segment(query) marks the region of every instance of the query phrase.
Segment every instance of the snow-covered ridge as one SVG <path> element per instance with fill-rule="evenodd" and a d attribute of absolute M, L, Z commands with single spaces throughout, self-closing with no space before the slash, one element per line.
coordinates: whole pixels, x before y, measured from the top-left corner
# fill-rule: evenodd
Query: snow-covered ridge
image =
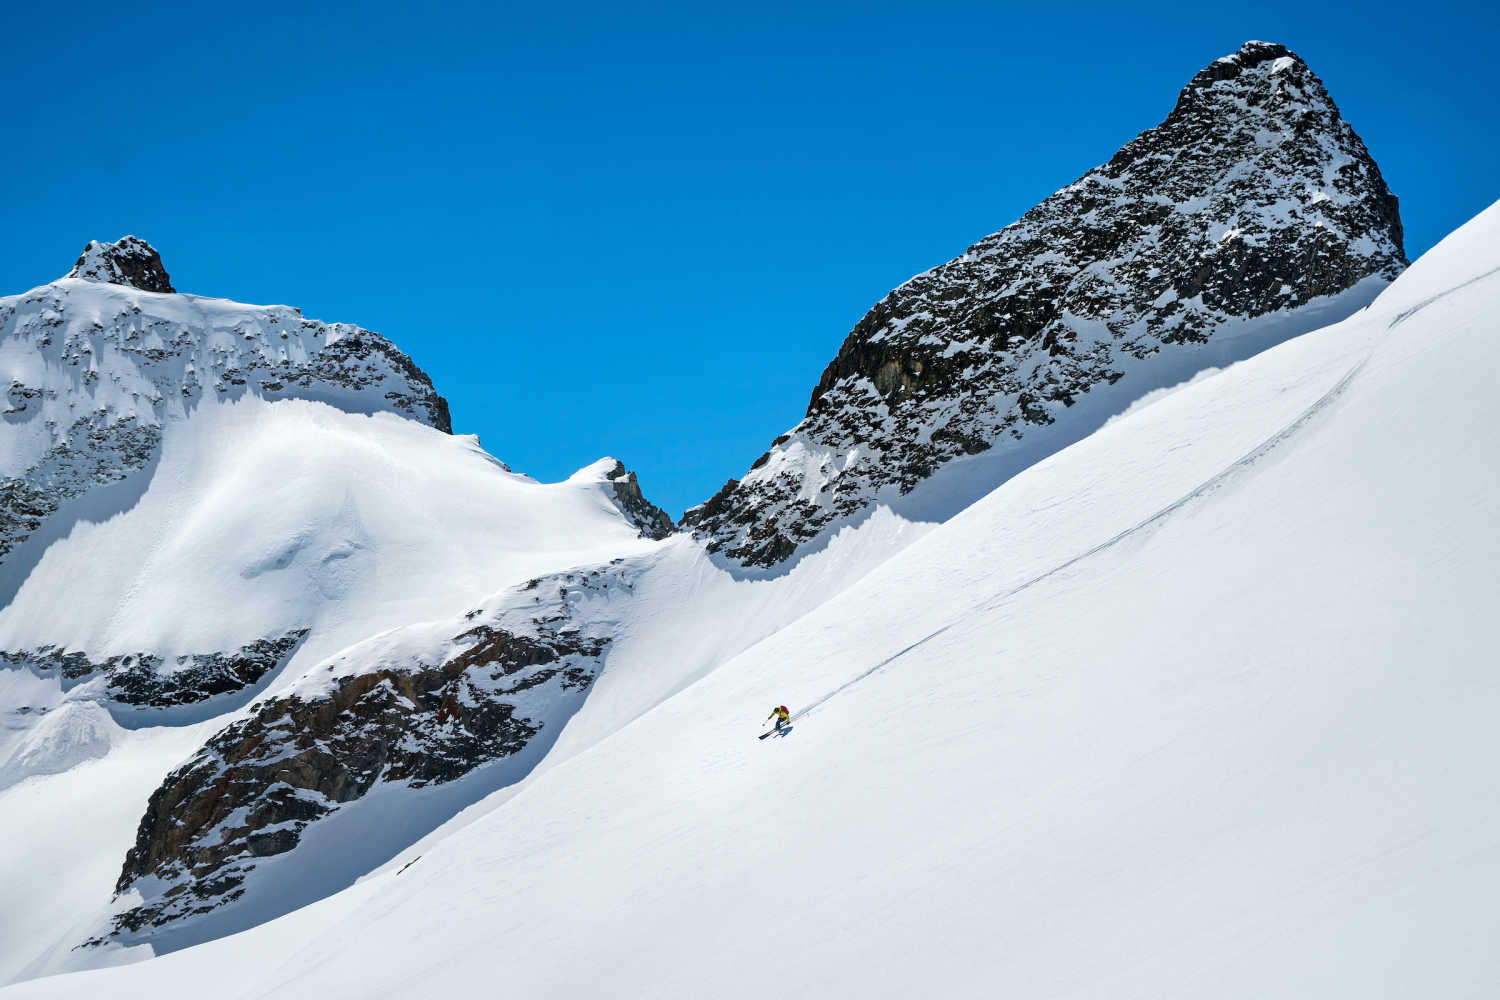
<path fill-rule="evenodd" d="M 1128 143 L 1112 158 L 954 260 L 917 276 L 887 295 L 853 330 L 815 388 L 804 420 L 773 443 L 747 473 L 683 519 L 712 548 L 745 565 L 767 567 L 782 562 L 873 505 L 909 494 L 953 460 L 995 450 L 996 481 L 1096 428 L 1139 396 L 1347 315 L 1364 304 L 1406 266 L 1397 204 L 1367 150 L 1305 62 L 1280 45 L 1254 41 L 1194 75 L 1164 122 Z"/>
<path fill-rule="evenodd" d="M 297 657 L 319 659 L 376 632 L 448 614 L 501 585 L 562 567 L 604 559 L 651 544 L 618 500 L 611 458 L 560 484 L 543 484 L 507 470 L 468 436 L 452 436 L 385 412 L 366 417 L 305 400 L 270 401 L 248 394 L 238 400 L 205 402 L 188 418 L 165 425 L 161 452 L 137 488 L 112 510 L 79 514 L 39 552 L 0 613 L 0 662 L 54 678 L 68 698 L 105 698 L 132 720 L 147 718 L 149 709 L 217 695 L 229 678 L 256 683 L 273 671 L 256 651 L 306 629 Z M 152 691 L 138 684 L 147 663 L 158 676 Z"/>

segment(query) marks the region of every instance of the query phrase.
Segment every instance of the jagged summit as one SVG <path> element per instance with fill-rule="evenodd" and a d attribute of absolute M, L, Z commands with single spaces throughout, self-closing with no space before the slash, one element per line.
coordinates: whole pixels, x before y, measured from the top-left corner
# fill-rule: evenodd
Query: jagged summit
<path fill-rule="evenodd" d="M 114 243 L 91 240 L 66 277 L 123 285 L 150 292 L 175 293 L 159 253 L 149 243 L 132 235 L 126 235 Z"/>
<path fill-rule="evenodd" d="M 1113 157 L 952 261 L 912 278 L 878 303 L 852 331 L 814 389 L 804 421 L 777 439 L 746 475 L 685 516 L 684 523 L 713 550 L 748 566 L 772 567 L 877 501 L 905 496 L 953 459 L 995 450 L 1002 478 L 1091 431 L 1140 395 L 1339 318 L 1359 307 L 1406 266 L 1398 205 L 1367 150 L 1308 66 L 1282 45 L 1251 42 L 1193 75 L 1168 117 L 1121 148 Z"/>
<path fill-rule="evenodd" d="M 617 504 L 630 521 L 638 527 L 643 537 L 659 540 L 667 537 L 672 533 L 674 525 L 670 515 L 646 499 L 640 487 L 635 471 L 628 471 L 622 462 L 615 461 L 605 477 L 611 486 Z"/>
<path fill-rule="evenodd" d="M 1201 70 L 1190 80 L 1179 99 L 1207 88 L 1220 81 L 1233 79 L 1245 71 L 1255 69 L 1267 62 L 1284 61 L 1272 71 L 1278 72 L 1293 62 L 1305 71 L 1307 67 L 1303 60 L 1284 46 L 1277 43 L 1252 40 L 1246 42 L 1236 52 L 1218 59 Z"/>

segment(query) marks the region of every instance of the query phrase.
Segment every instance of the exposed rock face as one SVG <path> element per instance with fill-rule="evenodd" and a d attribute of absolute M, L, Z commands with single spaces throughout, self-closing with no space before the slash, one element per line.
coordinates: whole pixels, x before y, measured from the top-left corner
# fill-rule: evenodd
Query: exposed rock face
<path fill-rule="evenodd" d="M 214 735 L 191 760 L 168 776 L 151 798 L 121 872 L 116 890 L 139 889 L 146 899 L 115 919 L 113 935 L 137 935 L 231 903 L 245 894 L 247 879 L 262 860 L 294 850 L 306 826 L 357 800 L 381 782 L 417 787 L 456 780 L 484 763 L 519 752 L 546 726 L 561 726 L 596 676 L 610 641 L 609 629 L 578 613 L 581 606 L 619 594 L 627 600 L 633 584 L 624 569 L 611 567 L 538 579 L 501 597 L 497 611 L 475 610 L 448 626 L 416 626 L 354 646 L 311 673 L 316 685 L 252 706 L 248 715 Z"/>
<path fill-rule="evenodd" d="M 90 241 L 76 263 L 66 276 L 129 286 L 145 291 L 160 293 L 174 293 L 169 276 L 157 251 L 147 243 L 134 236 L 128 235 L 113 243 Z"/>
<path fill-rule="evenodd" d="M 136 707 L 160 708 L 194 703 L 252 686 L 287 660 L 309 630 L 299 629 L 273 639 L 259 639 L 235 651 L 184 655 L 167 664 L 162 657 L 149 653 L 117 655 L 96 662 L 80 651 L 69 652 L 49 646 L 34 650 L 0 652 L 0 666 L 29 669 L 42 676 L 56 675 L 68 682 L 79 682 L 98 675 L 106 678 L 105 691 L 111 700 Z"/>
<path fill-rule="evenodd" d="M 660 508 L 650 503 L 643 495 L 634 472 L 627 471 L 623 463 L 617 462 L 615 468 L 608 476 L 613 489 L 617 504 L 627 517 L 640 531 L 642 538 L 664 539 L 674 531 L 674 524 L 670 516 Z"/>
<path fill-rule="evenodd" d="M 1406 266 L 1397 203 L 1363 144 L 1303 60 L 1279 45 L 1252 42 L 1194 75 L 1164 122 L 1138 136 L 1111 159 L 957 258 L 908 281 L 880 301 L 852 331 L 814 389 L 804 421 L 708 502 L 688 512 L 683 522 L 715 550 L 747 565 L 771 567 L 883 494 L 906 494 L 951 460 L 1012 441 L 1059 419 L 1083 395 L 1140 371 L 1163 352 L 1189 350 L 1229 326 L 1346 291 L 1368 276 L 1391 280 Z"/>
<path fill-rule="evenodd" d="M 0 426 L 0 453 L 8 456 L 0 470 L 0 562 L 69 500 L 145 467 L 159 451 L 162 428 L 206 400 L 231 399 L 244 395 L 319 400 L 355 412 L 391 411 L 451 433 L 448 405 L 413 361 L 383 337 L 351 325 L 309 321 L 293 308 L 250 306 L 187 295 L 143 294 L 172 290 L 155 249 L 130 236 L 114 244 L 92 243 L 70 275 L 88 281 L 62 281 L 0 300 L 0 343 L 4 343 L 9 379 Z"/>
<path fill-rule="evenodd" d="M 0 563 L 18 545 L 39 528 L 65 502 L 79 496 L 95 486 L 117 481 L 146 466 L 159 449 L 161 437 L 160 425 L 144 424 L 136 417 L 113 418 L 107 410 L 80 414 L 65 426 L 46 426 L 45 449 L 23 468 L 0 470 Z M 56 392 L 13 383 L 10 392 L 11 408 L 3 412 L 7 420 L 31 409 L 30 400 L 57 401 Z M 15 403 L 19 395 L 29 402 Z"/>

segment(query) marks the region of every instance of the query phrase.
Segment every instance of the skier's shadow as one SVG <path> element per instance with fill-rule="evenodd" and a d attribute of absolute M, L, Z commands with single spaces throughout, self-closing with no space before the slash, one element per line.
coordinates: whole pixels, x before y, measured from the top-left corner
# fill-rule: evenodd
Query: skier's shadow
<path fill-rule="evenodd" d="M 788 725 L 778 730 L 774 730 L 769 736 L 768 738 L 784 739 L 793 732 L 794 726 Z"/>

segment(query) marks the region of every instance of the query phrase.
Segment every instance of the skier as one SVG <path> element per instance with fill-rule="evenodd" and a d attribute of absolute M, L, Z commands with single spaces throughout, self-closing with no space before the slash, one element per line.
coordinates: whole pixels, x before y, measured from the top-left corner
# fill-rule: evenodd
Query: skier
<path fill-rule="evenodd" d="M 789 711 L 785 705 L 778 705 L 767 718 L 775 717 L 775 731 L 779 731 L 785 727 L 789 721 Z"/>

